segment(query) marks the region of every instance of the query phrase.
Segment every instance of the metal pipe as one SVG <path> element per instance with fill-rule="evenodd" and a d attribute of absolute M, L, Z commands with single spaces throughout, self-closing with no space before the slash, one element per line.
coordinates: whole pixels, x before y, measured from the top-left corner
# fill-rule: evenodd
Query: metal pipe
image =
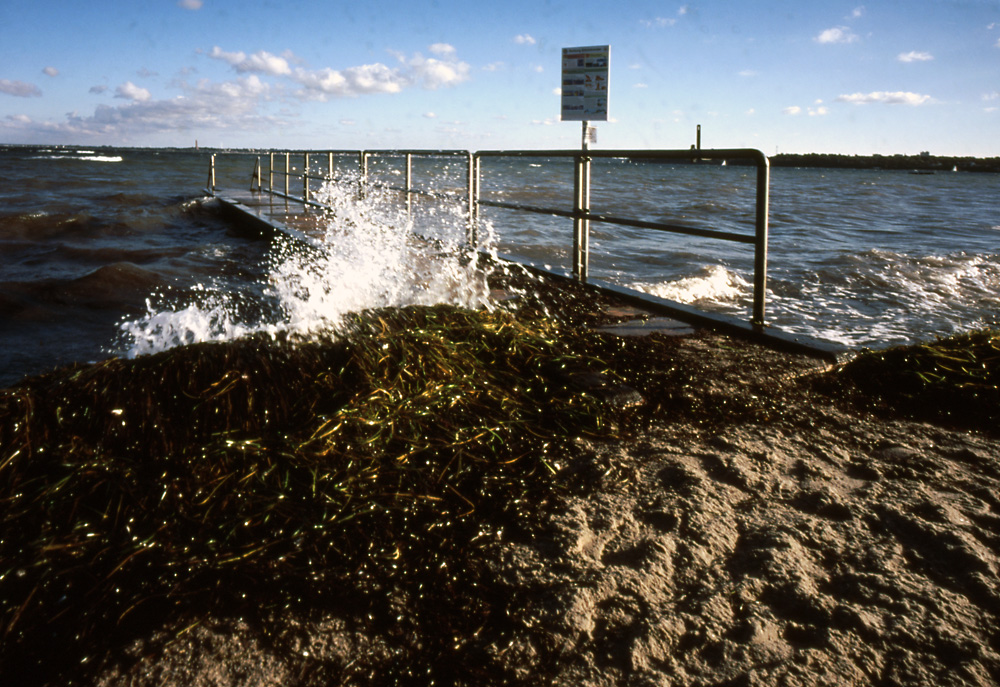
<path fill-rule="evenodd" d="M 472 245 L 478 248 L 478 234 L 480 191 L 481 167 L 481 158 L 477 155 L 473 155 L 472 184 L 471 203 L 472 201 L 471 219 Z"/>
<path fill-rule="evenodd" d="M 405 157 L 405 195 L 407 216 L 410 217 L 412 213 L 411 186 L 412 176 L 412 153 L 407 153 Z"/>
<path fill-rule="evenodd" d="M 467 215 L 467 229 L 466 236 L 467 244 L 471 246 L 477 246 L 476 225 L 476 214 L 475 209 L 476 195 L 475 188 L 477 179 L 476 168 L 476 160 L 470 151 L 466 157 L 467 167 L 467 182 L 466 193 Z"/>
<path fill-rule="evenodd" d="M 289 183 L 291 167 L 290 164 L 290 153 L 286 152 L 285 155 L 285 174 L 284 178 L 285 182 L 285 195 L 288 196 L 289 194 Z"/>
<path fill-rule="evenodd" d="M 308 202 L 309 198 L 309 152 L 304 153 L 303 170 L 303 200 Z"/>
<path fill-rule="evenodd" d="M 360 168 L 359 185 L 359 199 L 363 199 L 366 195 L 365 188 L 367 184 L 368 170 L 368 153 L 364 151 L 359 151 L 359 164 Z"/>
<path fill-rule="evenodd" d="M 269 176 L 268 191 L 273 193 L 273 186 L 274 164 L 274 153 L 270 151 L 269 156 Z"/>
<path fill-rule="evenodd" d="M 769 160 L 765 157 L 757 164 L 755 227 L 754 283 L 752 325 L 764 327 L 765 323 L 765 307 L 767 280 L 767 274 L 769 195 Z"/>
<path fill-rule="evenodd" d="M 575 156 L 574 173 L 574 222 L 573 245 L 573 265 L 572 269 L 574 277 L 581 282 L 586 282 L 589 270 L 589 220 L 586 216 L 590 208 L 590 168 L 591 158 L 585 155 L 579 154 Z"/>

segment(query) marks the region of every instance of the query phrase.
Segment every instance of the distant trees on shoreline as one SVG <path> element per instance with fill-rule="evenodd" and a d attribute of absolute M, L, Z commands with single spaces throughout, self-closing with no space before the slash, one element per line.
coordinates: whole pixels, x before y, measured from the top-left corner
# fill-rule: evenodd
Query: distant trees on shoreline
<path fill-rule="evenodd" d="M 869 155 L 871 156 L 809 153 L 811 154 L 777 154 L 769 158 L 772 167 L 807 167 L 927 171 L 931 172 L 940 171 L 987 172 L 1000 173 L 1000 157 L 986 158 L 943 156 L 935 156 L 928 153 L 921 153 L 917 155 Z"/>

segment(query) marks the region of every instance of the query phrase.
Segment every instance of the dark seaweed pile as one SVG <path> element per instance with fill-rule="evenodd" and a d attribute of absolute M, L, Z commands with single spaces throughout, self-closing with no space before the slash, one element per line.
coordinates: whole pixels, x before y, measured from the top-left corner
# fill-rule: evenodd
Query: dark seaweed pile
<path fill-rule="evenodd" d="M 978 330 L 910 346 L 900 346 L 878 351 L 866 351 L 817 380 L 817 387 L 831 394 L 842 396 L 863 408 L 885 415 L 935 422 L 954 427 L 996 432 L 1000 425 L 1000 330 Z"/>
<path fill-rule="evenodd" d="M 478 535 L 472 516 L 479 509 L 507 509 L 517 518 L 551 483 L 560 447 L 576 435 L 603 432 L 600 401 L 568 383 L 572 370 L 593 368 L 598 363 L 566 349 L 556 325 L 542 320 L 526 323 L 505 312 L 471 312 L 448 307 L 410 308 L 359 314 L 347 339 L 293 344 L 259 339 L 189 346 L 146 357 L 71 368 L 29 380 L 0 396 L 2 463 L 0 467 L 0 598 L 3 602 L 1 674 L 33 670 L 43 677 L 76 664 L 137 625 L 197 622 L 200 608 L 240 615 L 333 597 L 346 569 L 363 578 L 367 569 L 440 568 L 445 550 Z M 481 623 L 476 612 L 457 613 L 445 603 L 438 612 Z M 429 587 L 445 590 L 437 573 Z M 474 636 L 469 627 L 454 634 Z"/>

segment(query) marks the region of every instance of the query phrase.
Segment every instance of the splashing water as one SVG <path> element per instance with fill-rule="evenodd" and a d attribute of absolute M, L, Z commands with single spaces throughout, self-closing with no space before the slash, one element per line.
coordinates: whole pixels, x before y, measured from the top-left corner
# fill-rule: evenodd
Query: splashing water
<path fill-rule="evenodd" d="M 440 203 L 426 211 L 418 229 L 395 198 L 371 189 L 362 200 L 357 198 L 357 184 L 349 181 L 325 184 L 313 197 L 331 208 L 323 233 L 308 245 L 288 239 L 276 242 L 266 261 L 267 277 L 259 296 L 260 302 L 248 305 L 249 293 L 232 293 L 212 285 L 196 285 L 189 299 L 195 301 L 168 307 L 146 300 L 147 312 L 140 318 L 122 322 L 120 328 L 126 339 L 126 355 L 132 357 L 198 342 L 230 340 L 254 334 L 290 334 L 304 338 L 320 332 L 336 335 L 342 328 L 345 315 L 371 308 L 443 304 L 474 308 L 492 308 L 486 272 L 477 264 L 476 251 L 495 253 L 495 239 L 491 226 L 480 223 L 475 247 L 467 242 L 467 219 L 458 205 Z M 161 293 L 157 301 L 167 300 Z"/>
<path fill-rule="evenodd" d="M 750 294 L 752 290 L 751 284 L 734 272 L 728 270 L 720 265 L 706 265 L 701 267 L 698 274 L 668 282 L 654 283 L 637 282 L 630 285 L 631 288 L 662 298 L 688 304 L 703 302 L 718 302 L 735 301 Z"/>

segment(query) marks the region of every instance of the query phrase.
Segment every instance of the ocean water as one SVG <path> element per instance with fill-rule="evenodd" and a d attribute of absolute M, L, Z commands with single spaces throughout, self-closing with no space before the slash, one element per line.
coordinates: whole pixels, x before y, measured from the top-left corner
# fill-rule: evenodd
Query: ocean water
<path fill-rule="evenodd" d="M 371 193 L 359 203 L 350 179 L 314 191 L 338 210 L 321 249 L 307 252 L 240 232 L 205 193 L 209 153 L 194 151 L 0 146 L 0 361 L 0 387 L 63 364 L 146 353 L 189 342 L 237 337 L 247 333 L 335 329 L 345 313 L 367 307 L 440 302 L 492 308 L 484 277 L 471 268 L 464 248 L 464 208 L 448 202 L 421 203 L 408 218 L 394 193 Z M 883 347 L 1000 323 L 1000 175 L 957 173 L 914 175 L 894 170 L 772 169 L 767 318 L 770 326 L 854 347 Z M 594 223 L 591 232 L 590 275 L 667 298 L 750 319 L 753 254 L 750 246 Z M 752 234 L 754 171 L 749 167 L 651 164 L 597 159 L 592 172 L 593 211 Z M 478 234 L 479 248 L 513 254 L 559 268 L 570 268 L 571 220 L 484 207 Z M 487 160 L 483 161 L 482 198 L 570 209 L 573 170 L 566 160 Z M 460 191 L 466 182 L 463 162 L 414 161 L 415 184 L 440 192 Z M 218 186 L 248 187 L 256 155 L 235 153 L 217 157 Z M 375 162 L 370 178 L 401 186 L 399 161 Z M 435 241 L 413 241 L 414 230 Z"/>

